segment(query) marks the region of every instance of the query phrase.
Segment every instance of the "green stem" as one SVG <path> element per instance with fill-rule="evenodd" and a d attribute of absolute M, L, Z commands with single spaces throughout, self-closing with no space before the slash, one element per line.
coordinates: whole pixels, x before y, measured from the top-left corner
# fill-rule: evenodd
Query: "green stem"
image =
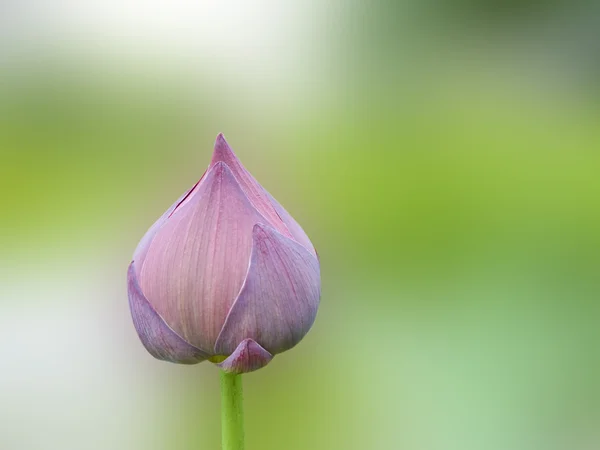
<path fill-rule="evenodd" d="M 221 371 L 221 399 L 222 404 L 221 408 L 222 436 L 222 450 L 244 450 L 243 404 L 242 380 L 241 375 L 228 373 Z"/>

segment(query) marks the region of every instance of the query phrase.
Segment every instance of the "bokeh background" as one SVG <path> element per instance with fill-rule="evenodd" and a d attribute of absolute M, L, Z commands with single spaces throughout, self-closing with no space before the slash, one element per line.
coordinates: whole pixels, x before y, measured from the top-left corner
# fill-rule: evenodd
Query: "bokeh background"
<path fill-rule="evenodd" d="M 322 304 L 313 330 L 294 350 L 279 356 L 265 369 L 245 376 L 247 449 L 591 450 L 600 448 L 600 12 L 599 2 L 574 0 L 335 2 L 213 1 L 3 1 L 0 5 L 0 444 L 1 450 L 74 449 L 155 450 L 218 449 L 220 440 L 218 371 L 209 363 L 188 367 L 155 361 L 141 346 L 128 313 L 125 273 L 137 241 L 160 214 L 200 177 L 208 163 L 216 134 L 222 131 L 250 171 L 302 224 L 320 253 L 323 279 Z"/>

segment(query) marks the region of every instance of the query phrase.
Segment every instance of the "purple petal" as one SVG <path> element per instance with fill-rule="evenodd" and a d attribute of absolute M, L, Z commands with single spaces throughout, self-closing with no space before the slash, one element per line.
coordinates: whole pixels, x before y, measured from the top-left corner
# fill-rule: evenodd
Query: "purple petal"
<path fill-rule="evenodd" d="M 234 373 L 238 374 L 245 373 L 257 370 L 263 367 L 269 363 L 273 357 L 272 355 L 252 339 L 246 339 L 240 343 L 232 354 L 220 364 L 217 365 L 226 372 Z"/>
<path fill-rule="evenodd" d="M 229 169 L 224 163 L 219 162 L 213 166 L 191 196 L 177 210 L 156 234 L 148 250 L 140 278 L 141 288 L 154 308 L 175 331 L 187 341 L 206 352 L 211 352 L 227 314 L 240 290 L 248 270 L 252 245 L 252 227 L 256 223 L 264 220 L 247 198 Z"/>
<path fill-rule="evenodd" d="M 246 170 L 229 145 L 222 134 L 219 134 L 216 140 L 212 159 L 211 166 L 219 162 L 225 163 L 230 169 L 250 201 L 260 213 L 264 216 L 268 223 L 278 231 L 288 237 L 292 236 L 286 226 L 282 221 L 274 207 L 271 203 L 267 193 L 254 177 Z"/>
<path fill-rule="evenodd" d="M 295 220 L 272 195 L 265 191 L 268 197 L 275 209 L 281 219 L 287 227 L 294 239 L 308 250 L 314 255 L 317 256 L 316 251 L 310 240 L 302 228 Z"/>
<path fill-rule="evenodd" d="M 136 263 L 136 276 L 140 277 L 140 273 L 149 247 L 155 235 L 170 216 L 180 205 L 185 200 L 189 197 L 192 192 L 198 185 L 204 176 L 204 175 L 193 188 L 185 192 L 149 229 L 139 243 L 133 255 L 133 259 Z"/>
<path fill-rule="evenodd" d="M 135 328 L 144 346 L 152 356 L 158 359 L 183 364 L 195 364 L 207 359 L 208 355 L 185 341 L 170 328 L 152 307 L 140 289 L 135 271 L 134 262 L 128 268 L 128 284 L 129 304 Z"/>
<path fill-rule="evenodd" d="M 226 320 L 215 346 L 215 354 L 230 354 L 241 340 L 251 337 L 273 355 L 295 346 L 308 331 L 314 322 L 320 298 L 320 281 L 319 264 L 316 258 L 298 243 L 282 235 L 268 226 L 257 224 L 253 230 L 253 247 L 250 268 L 242 289 Z"/>

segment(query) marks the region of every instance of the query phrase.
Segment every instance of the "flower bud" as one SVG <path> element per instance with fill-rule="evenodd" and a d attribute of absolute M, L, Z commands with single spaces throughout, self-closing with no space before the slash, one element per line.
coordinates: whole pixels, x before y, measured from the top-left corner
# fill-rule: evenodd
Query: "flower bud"
<path fill-rule="evenodd" d="M 156 358 L 176 363 L 193 364 L 209 359 L 227 372 L 242 373 L 262 368 L 277 354 L 292 348 L 303 338 L 313 324 L 320 299 L 320 267 L 316 251 L 300 226 L 274 198 L 263 188 L 241 164 L 221 134 L 217 138 L 211 163 L 199 182 L 168 209 L 148 231 L 139 243 L 128 271 L 129 302 L 134 324 L 144 346 Z"/>

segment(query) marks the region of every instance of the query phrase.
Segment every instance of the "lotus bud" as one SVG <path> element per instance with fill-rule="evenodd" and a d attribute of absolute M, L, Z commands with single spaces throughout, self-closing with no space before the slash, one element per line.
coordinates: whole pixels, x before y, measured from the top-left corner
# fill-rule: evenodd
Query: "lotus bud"
<path fill-rule="evenodd" d="M 143 344 L 150 354 L 159 359 L 176 363 L 193 364 L 209 359 L 227 372 L 244 373 L 258 369 L 269 363 L 274 356 L 295 346 L 310 329 L 315 319 L 320 299 L 320 267 L 317 254 L 308 237 L 292 217 L 245 169 L 223 137 L 219 133 L 210 165 L 200 180 L 168 209 L 148 231 L 137 247 L 128 270 L 129 303 L 135 327 Z"/>

